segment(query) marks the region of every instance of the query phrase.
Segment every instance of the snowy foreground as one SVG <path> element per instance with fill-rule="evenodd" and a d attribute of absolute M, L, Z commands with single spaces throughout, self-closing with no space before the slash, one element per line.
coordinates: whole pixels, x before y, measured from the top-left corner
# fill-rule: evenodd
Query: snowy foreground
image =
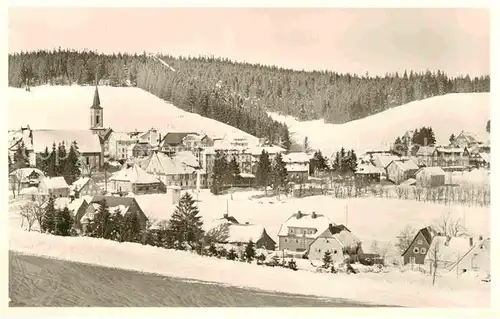
<path fill-rule="evenodd" d="M 377 114 L 361 119 L 342 124 L 326 124 L 323 120 L 307 121 L 300 122 L 289 116 L 284 116 L 274 113 L 268 113 L 274 119 L 287 124 L 297 140 L 302 141 L 307 136 L 313 148 L 322 150 L 325 155 L 329 156 L 341 146 L 355 150 L 359 153 L 372 149 L 386 149 L 398 136 L 402 136 L 408 130 L 431 126 L 435 133 L 437 144 L 448 144 L 449 137 L 453 132 L 456 136 L 461 130 L 474 133 L 481 139 L 486 139 L 486 123 L 490 116 L 489 93 L 457 93 L 425 99 L 398 106 Z"/>
<path fill-rule="evenodd" d="M 348 275 L 344 274 L 322 274 L 303 271 L 294 271 L 282 268 L 273 268 L 244 263 L 199 256 L 188 252 L 176 251 L 130 243 L 121 243 L 99 239 L 80 237 L 60 237 L 31 232 L 16 230 L 10 233 L 10 249 L 19 253 L 44 256 L 111 267 L 134 270 L 182 278 L 209 281 L 238 286 L 290 293 L 296 293 L 328 297 L 344 298 L 363 302 L 414 307 L 489 307 L 489 285 L 466 280 L 456 281 L 451 276 L 439 277 L 436 286 L 432 288 L 430 278 L 419 274 L 402 277 L 400 273 Z"/>
<path fill-rule="evenodd" d="M 356 275 L 315 273 L 308 260 L 296 260 L 300 270 L 296 272 L 282 268 L 273 268 L 200 256 L 187 252 L 175 251 L 129 243 L 122 243 L 90 238 L 65 238 L 24 231 L 20 228 L 20 221 L 16 212 L 17 203 L 10 206 L 10 249 L 22 253 L 154 273 L 175 277 L 217 282 L 231 285 L 283 292 L 351 299 L 360 302 L 417 307 L 488 307 L 490 298 L 490 285 L 470 276 L 456 277 L 455 273 L 444 272 L 439 275 L 433 288 L 430 276 L 415 270 L 401 270 L 396 267 L 387 267 L 382 273 L 362 272 Z M 204 189 L 198 196 L 198 205 L 206 227 L 217 218 L 221 218 L 227 209 L 241 223 L 248 222 L 263 225 L 271 237 L 276 241 L 281 224 L 293 213 L 299 210 L 306 212 L 314 211 L 327 215 L 334 223 L 345 224 L 363 243 L 363 247 L 368 251 L 373 241 L 378 241 L 380 247 L 385 242 L 391 242 L 393 247 L 387 260 L 400 258 L 394 246 L 397 234 L 408 224 L 417 229 L 431 224 L 443 214 L 449 212 L 456 218 L 465 218 L 467 227 L 471 234 L 489 235 L 490 208 L 453 206 L 404 200 L 370 198 L 348 199 L 335 199 L 330 196 L 318 196 L 295 199 L 283 197 L 279 201 L 274 197 L 263 197 L 263 191 L 240 191 L 230 195 L 214 196 Z M 172 213 L 171 194 L 136 196 L 138 201 L 148 212 L 150 218 L 169 219 Z"/>
<path fill-rule="evenodd" d="M 99 86 L 99 93 L 101 105 L 104 110 L 104 126 L 113 128 L 116 132 L 136 130 L 140 131 L 147 130 L 153 127 L 163 132 L 172 131 L 195 132 L 221 137 L 228 133 L 244 136 L 256 140 L 256 138 L 229 125 L 192 113 L 184 111 L 139 88 L 131 87 L 121 87 Z M 91 86 L 55 86 L 46 85 L 31 88 L 31 93 L 19 88 L 8 87 L 8 121 L 9 129 L 18 129 L 22 126 L 29 124 L 32 129 L 89 129 L 88 114 L 94 94 L 95 87 Z"/>

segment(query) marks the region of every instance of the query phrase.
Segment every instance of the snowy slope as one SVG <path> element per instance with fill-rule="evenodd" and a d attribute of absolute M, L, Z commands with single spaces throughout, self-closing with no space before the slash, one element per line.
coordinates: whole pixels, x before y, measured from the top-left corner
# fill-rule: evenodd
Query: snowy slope
<path fill-rule="evenodd" d="M 462 130 L 474 133 L 481 139 L 487 138 L 486 123 L 490 116 L 489 101 L 490 97 L 489 93 L 460 93 L 446 95 L 408 103 L 362 119 L 342 124 L 327 124 L 322 120 L 300 122 L 289 116 L 284 116 L 274 113 L 268 113 L 272 118 L 285 123 L 290 127 L 290 131 L 296 133 L 296 139 L 301 142 L 307 136 L 312 147 L 322 149 L 324 154 L 330 155 L 342 146 L 362 152 L 369 149 L 387 148 L 389 144 L 394 142 L 397 136 L 402 136 L 406 130 L 411 130 L 425 126 L 432 126 L 438 144 L 449 144 L 449 137 L 453 132 L 456 136 Z"/>
<path fill-rule="evenodd" d="M 104 110 L 104 127 L 110 127 L 115 131 L 147 130 L 154 126 L 162 132 L 173 131 L 192 131 L 221 137 L 227 134 L 246 136 L 253 140 L 258 139 L 233 127 L 217 121 L 184 111 L 139 88 L 99 86 L 100 103 Z M 33 87 L 30 92 L 18 88 L 8 87 L 8 123 L 9 129 L 17 129 L 28 124 L 33 129 L 88 129 L 90 125 L 89 109 L 92 104 L 95 88 L 91 86 L 47 86 Z"/>

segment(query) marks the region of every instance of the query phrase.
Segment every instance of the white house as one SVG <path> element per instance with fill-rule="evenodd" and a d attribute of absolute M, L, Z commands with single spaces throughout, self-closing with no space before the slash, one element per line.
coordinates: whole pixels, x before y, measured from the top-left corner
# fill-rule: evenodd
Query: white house
<path fill-rule="evenodd" d="M 361 246 L 360 240 L 353 235 L 350 230 L 343 225 L 336 225 L 330 224 L 328 228 L 319 235 L 311 244 L 308 250 L 307 255 L 310 260 L 322 260 L 326 251 L 330 251 L 333 263 L 342 263 L 347 256 L 358 254 Z"/>
<path fill-rule="evenodd" d="M 336 225 L 325 216 L 314 212 L 310 214 L 306 214 L 300 211 L 291 215 L 282 225 L 278 234 L 279 240 L 279 249 L 284 250 L 299 251 L 306 252 L 311 244 L 324 230 L 328 228 L 330 224 Z"/>
<path fill-rule="evenodd" d="M 297 183 L 304 183 L 308 181 L 309 175 L 309 157 L 306 153 L 302 152 L 293 152 L 295 153 L 283 154 L 283 161 L 285 162 L 288 176 L 288 180 Z"/>

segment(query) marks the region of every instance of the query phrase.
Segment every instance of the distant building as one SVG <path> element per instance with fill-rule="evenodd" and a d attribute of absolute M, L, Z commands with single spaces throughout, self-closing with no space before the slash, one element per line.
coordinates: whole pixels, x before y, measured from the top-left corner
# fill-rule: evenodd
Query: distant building
<path fill-rule="evenodd" d="M 308 182 L 309 176 L 309 164 L 310 166 L 309 158 L 307 154 L 303 152 L 297 152 L 295 153 L 283 154 L 283 161 L 285 162 L 289 181 L 299 184 Z"/>
<path fill-rule="evenodd" d="M 251 241 L 255 244 L 255 248 L 262 248 L 268 250 L 275 250 L 276 246 L 276 242 L 267 234 L 266 229 L 262 225 L 246 224 L 231 223 L 227 223 L 228 232 L 228 236 L 227 240 L 222 243 L 227 243 L 237 245 L 247 245 Z"/>
<path fill-rule="evenodd" d="M 437 147 L 431 146 L 420 146 L 417 151 L 415 155 L 417 159 L 417 164 L 420 166 L 432 166 L 433 164 L 433 154 L 436 148 Z"/>
<path fill-rule="evenodd" d="M 399 184 L 404 181 L 414 177 L 419 168 L 413 161 L 409 160 L 400 159 L 398 160 L 394 160 L 388 165 L 386 169 L 387 173 L 387 179 L 395 183 L 395 184 Z"/>
<path fill-rule="evenodd" d="M 109 149 L 109 158 L 116 160 L 124 160 L 128 158 L 129 152 L 128 150 L 131 145 L 134 145 L 140 140 L 136 137 L 132 138 L 129 133 L 121 132 L 112 132 L 109 137 L 107 144 Z"/>
<path fill-rule="evenodd" d="M 133 164 L 113 174 L 109 180 L 112 188 L 115 192 L 122 193 L 147 194 L 165 193 L 166 189 L 164 184 L 160 180 L 149 174 L 138 165 L 137 164 Z"/>
<path fill-rule="evenodd" d="M 282 225 L 278 234 L 279 240 L 279 250 L 288 250 L 302 252 L 306 252 L 309 248 L 309 247 L 324 230 L 328 228 L 330 224 L 335 225 L 325 216 L 314 212 L 311 214 L 306 214 L 299 211 L 286 220 Z"/>
<path fill-rule="evenodd" d="M 432 240 L 437 233 L 432 227 L 426 227 L 419 230 L 415 236 L 413 240 L 404 253 L 403 251 L 402 257 L 403 265 L 410 264 L 415 264 L 424 265 L 425 257 L 429 250 Z"/>
<path fill-rule="evenodd" d="M 96 184 L 92 178 L 86 177 L 82 177 L 73 183 L 70 188 L 75 198 L 79 198 L 83 196 L 89 196 L 102 195 L 103 190 Z"/>
<path fill-rule="evenodd" d="M 382 175 L 384 170 L 376 167 L 374 165 L 368 164 L 359 164 L 355 173 L 356 180 L 358 181 L 362 181 L 368 183 L 376 183 L 380 182 L 381 178 Z"/>
<path fill-rule="evenodd" d="M 438 167 L 424 167 L 420 169 L 415 173 L 416 179 L 416 185 L 422 187 L 430 187 L 445 186 L 445 177 L 446 173 L 442 168 Z"/>
<path fill-rule="evenodd" d="M 474 247 L 474 238 L 469 236 L 457 237 L 435 236 L 432 241 L 425 259 L 425 263 L 431 273 L 434 271 L 434 264 L 437 263 L 439 269 L 450 271 L 454 269 L 468 252 Z"/>
<path fill-rule="evenodd" d="M 191 135 L 199 135 L 195 132 L 167 132 L 162 139 L 159 144 L 159 151 L 166 152 L 170 153 L 185 150 L 188 148 L 183 144 L 183 140 L 186 136 Z"/>
<path fill-rule="evenodd" d="M 452 142 L 450 146 L 452 146 L 456 148 L 470 148 L 479 145 L 480 143 L 479 139 L 473 133 L 461 131 L 455 138 Z"/>
<path fill-rule="evenodd" d="M 151 155 L 148 163 L 145 169 L 148 173 L 157 178 L 164 184 L 167 186 L 178 186 L 182 188 L 193 188 L 197 187 L 197 175 L 200 174 L 200 187 L 208 187 L 208 180 L 207 175 L 201 168 L 195 156 L 191 152 L 185 151 L 184 151 L 169 155 L 158 152 Z"/>
<path fill-rule="evenodd" d="M 41 180 L 45 178 L 44 173 L 40 170 L 36 168 L 20 168 L 10 173 L 9 176 L 10 181 L 15 185 L 15 189 L 19 192 L 25 188 L 34 187 L 38 187 Z"/>
<path fill-rule="evenodd" d="M 447 167 L 456 167 L 467 168 L 469 165 L 469 152 L 467 148 L 455 147 L 437 147 L 434 151 L 432 158 L 432 166 Z"/>

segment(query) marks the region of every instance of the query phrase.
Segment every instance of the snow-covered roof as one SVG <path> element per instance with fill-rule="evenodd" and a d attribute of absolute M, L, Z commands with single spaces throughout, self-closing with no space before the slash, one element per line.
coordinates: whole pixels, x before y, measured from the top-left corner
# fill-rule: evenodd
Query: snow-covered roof
<path fill-rule="evenodd" d="M 64 178 L 65 177 L 54 177 L 50 178 L 48 177 L 43 180 L 43 181 L 48 189 L 60 189 L 69 188 L 69 187 Z"/>
<path fill-rule="evenodd" d="M 357 166 L 356 174 L 379 174 L 383 173 L 379 167 L 375 167 L 374 165 L 366 164 L 361 164 Z"/>
<path fill-rule="evenodd" d="M 490 154 L 488 153 L 479 153 L 479 155 L 481 158 L 482 159 L 487 163 L 490 163 Z"/>
<path fill-rule="evenodd" d="M 37 153 L 44 152 L 47 147 L 50 153 L 53 145 L 55 142 L 56 146 L 63 141 L 67 148 L 71 146 L 73 142 L 76 142 L 79 152 L 86 153 L 101 153 L 101 144 L 98 135 L 89 130 L 32 130 L 33 139 L 33 143 L 32 147 L 27 149 L 32 149 Z M 25 139 L 25 144 L 28 145 L 28 144 Z"/>
<path fill-rule="evenodd" d="M 431 156 L 435 150 L 437 148 L 433 146 L 420 146 L 417 152 L 416 153 L 417 156 Z"/>
<path fill-rule="evenodd" d="M 286 163 L 286 166 L 287 172 L 308 172 L 309 170 L 309 164 L 307 163 L 300 164 L 298 163 Z"/>
<path fill-rule="evenodd" d="M 352 234 L 352 232 L 343 225 L 329 225 L 317 238 L 334 238 L 344 247 L 354 247 L 358 245 L 360 241 L 357 237 Z"/>
<path fill-rule="evenodd" d="M 392 161 L 400 159 L 399 158 L 399 157 L 394 155 L 376 154 L 374 154 L 373 157 L 373 161 L 375 166 L 383 168 L 386 168 Z"/>
<path fill-rule="evenodd" d="M 283 223 L 279 232 L 277 236 L 288 236 L 288 227 L 299 228 L 303 228 L 314 229 L 317 231 L 313 234 L 305 234 L 305 237 L 314 238 L 318 237 L 324 230 L 328 228 L 330 224 L 335 225 L 334 223 L 325 216 L 321 214 L 316 214 L 316 217 L 313 218 L 313 214 L 308 214 L 300 212 L 293 214 Z"/>
<path fill-rule="evenodd" d="M 453 237 L 449 239 L 445 236 L 435 236 L 432 241 L 427 254 L 425 258 L 426 261 L 430 260 L 434 260 L 434 254 L 433 252 L 436 245 L 438 245 L 438 261 L 447 263 L 454 264 L 472 248 L 470 242 L 471 238 L 466 236 L 462 237 Z"/>
<path fill-rule="evenodd" d="M 79 190 L 85 186 L 90 180 L 90 178 L 88 177 L 81 177 L 73 183 L 71 188 L 74 190 Z"/>
<path fill-rule="evenodd" d="M 264 232 L 264 228 L 262 225 L 244 224 L 228 224 L 229 236 L 227 241 L 230 243 L 248 243 L 251 239 L 254 243 L 259 240 L 262 236 Z"/>
<path fill-rule="evenodd" d="M 267 152 L 269 154 L 273 154 L 282 153 L 286 151 L 285 149 L 278 146 L 273 146 L 258 146 L 250 147 L 247 151 L 254 156 L 260 156 L 263 150 Z"/>
<path fill-rule="evenodd" d="M 39 176 L 42 180 L 45 176 L 44 173 L 40 170 L 36 168 L 21 168 L 14 171 L 9 174 L 10 176 L 14 176 L 22 182 L 28 182 L 28 177 L 34 172 L 39 175 Z"/>
<path fill-rule="evenodd" d="M 174 160 L 177 160 L 184 164 L 188 166 L 195 167 L 199 167 L 200 165 L 196 157 L 192 152 L 188 151 L 179 151 L 174 154 L 173 157 Z"/>
<path fill-rule="evenodd" d="M 161 153 L 156 153 L 151 156 L 156 157 L 162 167 L 162 171 L 160 173 L 168 175 L 181 174 L 189 174 L 193 173 L 197 170 L 190 165 L 194 164 L 198 167 L 199 165 L 194 155 L 190 156 L 186 154 L 182 154 L 178 156 L 174 155 L 175 156 L 169 156 L 165 154 Z M 188 165 L 187 163 L 192 164 Z"/>
<path fill-rule="evenodd" d="M 440 167 L 423 167 L 416 172 L 416 175 L 418 175 L 422 173 L 423 172 L 430 175 L 445 175 L 445 171 Z"/>
<path fill-rule="evenodd" d="M 161 183 L 158 179 L 153 176 L 149 174 L 137 164 L 132 164 L 130 167 L 122 169 L 111 176 L 110 181 L 126 181 L 137 184 L 150 184 Z"/>
<path fill-rule="evenodd" d="M 38 194 L 38 188 L 36 187 L 26 187 L 28 188 L 24 188 L 20 191 L 20 195 L 34 195 Z"/>
<path fill-rule="evenodd" d="M 168 192 L 165 194 L 152 194 L 138 195 L 134 197 L 144 213 L 148 219 L 157 221 L 164 220 L 169 220 L 175 208 L 175 205 L 173 205 L 172 196 L 172 192 Z"/>
<path fill-rule="evenodd" d="M 418 170 L 419 168 L 417 164 L 411 160 L 393 160 L 389 165 L 393 164 L 397 166 L 399 168 L 404 171 L 413 170 Z"/>
<path fill-rule="evenodd" d="M 309 156 L 304 152 L 294 152 L 292 153 L 284 154 L 283 157 L 283 161 L 287 163 L 304 163 L 309 162 Z"/>

